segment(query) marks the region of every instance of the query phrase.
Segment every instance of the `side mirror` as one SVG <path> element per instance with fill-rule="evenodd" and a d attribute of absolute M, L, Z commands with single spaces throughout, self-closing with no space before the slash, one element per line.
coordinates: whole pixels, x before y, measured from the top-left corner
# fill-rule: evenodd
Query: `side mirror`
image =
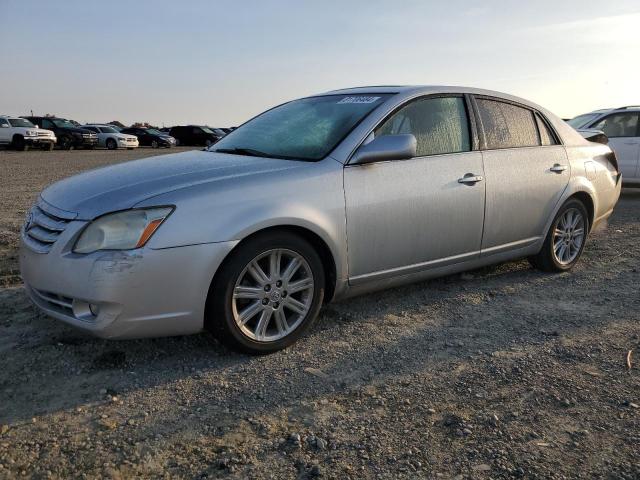
<path fill-rule="evenodd" d="M 411 159 L 416 156 L 417 141 L 414 135 L 410 134 L 400 134 L 396 135 L 389 135 L 377 137 L 369 143 L 358 148 L 351 160 L 350 164 L 364 164 L 382 161 Z"/>

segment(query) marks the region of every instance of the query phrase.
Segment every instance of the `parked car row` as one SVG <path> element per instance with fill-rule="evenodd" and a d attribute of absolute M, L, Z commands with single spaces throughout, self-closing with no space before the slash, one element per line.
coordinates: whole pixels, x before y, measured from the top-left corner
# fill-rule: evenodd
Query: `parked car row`
<path fill-rule="evenodd" d="M 160 129 L 141 127 L 133 127 L 119 128 L 115 125 L 94 123 L 82 125 L 72 120 L 48 116 L 30 116 L 22 117 L 0 116 L 0 145 L 8 146 L 19 150 L 27 150 L 32 147 L 50 150 L 57 146 L 63 149 L 84 148 L 91 149 L 97 146 L 113 150 L 120 148 L 133 149 L 142 146 L 157 148 L 169 148 L 177 145 L 184 146 L 211 146 L 232 130 L 194 125 L 169 127 Z"/>
<path fill-rule="evenodd" d="M 616 154 L 623 180 L 626 185 L 640 185 L 640 106 L 625 106 L 623 107 L 598 110 L 577 116 L 567 122 L 585 136 L 603 134 L 608 138 L 608 144 Z"/>

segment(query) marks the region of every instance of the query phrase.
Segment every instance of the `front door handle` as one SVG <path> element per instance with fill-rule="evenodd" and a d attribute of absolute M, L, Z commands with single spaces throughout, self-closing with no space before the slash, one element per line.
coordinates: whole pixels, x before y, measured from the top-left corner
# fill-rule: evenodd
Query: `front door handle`
<path fill-rule="evenodd" d="M 483 176 L 479 175 L 475 175 L 471 173 L 466 173 L 462 178 L 458 179 L 458 183 L 460 183 L 468 185 L 473 185 L 484 180 Z"/>
<path fill-rule="evenodd" d="M 566 165 L 562 165 L 555 163 L 550 169 L 551 172 L 560 173 L 564 172 L 563 171 L 567 170 L 568 167 Z"/>

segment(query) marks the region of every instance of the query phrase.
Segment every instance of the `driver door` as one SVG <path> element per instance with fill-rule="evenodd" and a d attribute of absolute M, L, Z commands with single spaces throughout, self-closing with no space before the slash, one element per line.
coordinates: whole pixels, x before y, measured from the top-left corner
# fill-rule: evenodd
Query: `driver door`
<path fill-rule="evenodd" d="M 481 152 L 472 151 L 472 138 L 464 96 L 430 96 L 411 101 L 379 125 L 371 135 L 413 134 L 417 141 L 417 157 L 407 160 L 386 161 L 360 165 L 347 165 L 344 170 L 349 266 L 349 282 L 354 285 L 373 280 L 408 274 L 427 269 L 478 258 L 480 250 L 484 218 L 485 186 Z M 458 181 L 466 176 L 475 176 L 478 180 L 466 183 Z"/>

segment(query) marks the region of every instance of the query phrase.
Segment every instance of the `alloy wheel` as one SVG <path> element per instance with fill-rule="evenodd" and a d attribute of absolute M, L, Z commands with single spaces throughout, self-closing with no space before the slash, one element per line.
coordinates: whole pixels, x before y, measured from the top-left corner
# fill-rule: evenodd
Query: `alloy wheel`
<path fill-rule="evenodd" d="M 257 342 L 272 342 L 284 338 L 295 330 L 303 321 L 311 308 L 315 286 L 311 268 L 303 256 L 296 252 L 286 249 L 273 249 L 262 253 L 249 262 L 239 275 L 235 283 L 231 303 L 233 318 L 238 328 L 248 337 Z"/>
<path fill-rule="evenodd" d="M 585 239 L 585 221 L 582 213 L 577 208 L 568 208 L 557 220 L 553 236 L 553 254 L 556 261 L 562 265 L 567 265 L 571 263 L 578 257 Z"/>

